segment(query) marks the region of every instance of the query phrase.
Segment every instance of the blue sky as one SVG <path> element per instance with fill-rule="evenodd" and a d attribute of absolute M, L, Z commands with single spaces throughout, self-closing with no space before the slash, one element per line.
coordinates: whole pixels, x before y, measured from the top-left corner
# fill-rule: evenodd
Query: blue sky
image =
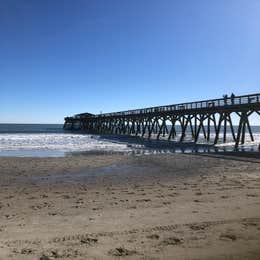
<path fill-rule="evenodd" d="M 64 116 L 82 112 L 99 113 L 158 105 L 169 104 L 219 97 L 227 93 L 243 94 L 260 92 L 260 0 L 188 0 L 184 1 L 164 0 L 77 0 L 73 1 L 61 0 L 0 0 L 0 123 L 62 123 Z"/>

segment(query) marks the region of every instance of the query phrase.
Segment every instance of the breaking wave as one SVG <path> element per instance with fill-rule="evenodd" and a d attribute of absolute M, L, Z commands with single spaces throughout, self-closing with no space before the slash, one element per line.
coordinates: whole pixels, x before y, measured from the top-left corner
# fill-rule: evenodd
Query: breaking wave
<path fill-rule="evenodd" d="M 91 151 L 115 151 L 122 152 L 130 150 L 127 144 L 122 144 L 110 141 L 99 139 L 101 138 L 95 136 L 83 134 L 42 134 L 22 134 L 0 134 L 0 154 L 12 154 L 12 151 L 19 151 L 23 152 L 30 151 L 34 152 L 41 151 L 46 151 L 62 153 L 70 152 Z"/>

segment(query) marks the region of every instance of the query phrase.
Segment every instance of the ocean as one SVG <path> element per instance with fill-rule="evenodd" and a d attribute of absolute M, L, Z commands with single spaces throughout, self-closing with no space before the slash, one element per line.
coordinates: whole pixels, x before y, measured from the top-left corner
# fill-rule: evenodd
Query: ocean
<path fill-rule="evenodd" d="M 183 152 L 228 151 L 234 150 L 234 144 L 231 140 L 231 133 L 227 133 L 227 143 L 214 146 L 206 143 L 201 139 L 200 144 L 196 145 L 188 143 L 182 145 L 174 143 L 169 144 L 166 140 L 156 141 L 149 141 L 134 137 L 114 136 L 108 136 L 94 135 L 85 133 L 64 131 L 62 124 L 0 124 L 0 156 L 33 157 L 56 157 L 65 156 L 69 154 L 104 152 L 105 153 L 128 153 L 143 154 L 160 153 Z M 251 142 L 248 134 L 246 134 L 246 140 L 245 144 L 239 147 L 239 151 L 258 151 L 258 147 L 260 142 L 260 126 L 252 126 L 255 141 Z M 189 140 L 188 135 L 186 140 Z"/>

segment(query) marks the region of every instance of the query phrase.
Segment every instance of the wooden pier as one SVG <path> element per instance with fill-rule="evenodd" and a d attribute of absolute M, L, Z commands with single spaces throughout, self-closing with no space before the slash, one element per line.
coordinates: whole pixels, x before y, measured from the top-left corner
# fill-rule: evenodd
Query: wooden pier
<path fill-rule="evenodd" d="M 88 133 L 99 134 L 105 134 L 132 135 L 150 138 L 154 137 L 158 139 L 162 137 L 172 140 L 179 136 L 179 141 L 184 142 L 188 132 L 195 143 L 202 137 L 205 141 L 217 144 L 221 137 L 224 144 L 227 140 L 227 130 L 229 129 L 236 147 L 240 144 L 244 144 L 246 131 L 248 131 L 252 141 L 254 141 L 252 128 L 250 125 L 250 116 L 254 113 L 260 116 L 260 93 L 248 95 L 224 97 L 219 99 L 206 100 L 179 104 L 153 107 L 118 112 L 98 114 L 83 113 L 75 115 L 71 117 L 65 117 L 64 129 L 69 130 L 77 130 L 84 131 Z M 238 120 L 238 127 L 235 127 L 233 123 L 235 116 Z"/>

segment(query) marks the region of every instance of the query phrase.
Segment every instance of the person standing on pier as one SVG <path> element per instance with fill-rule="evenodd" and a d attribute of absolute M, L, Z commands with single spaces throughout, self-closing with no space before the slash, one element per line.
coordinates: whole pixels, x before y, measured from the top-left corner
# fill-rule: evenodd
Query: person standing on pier
<path fill-rule="evenodd" d="M 231 104 L 234 105 L 234 100 L 235 96 L 233 92 L 231 95 Z"/>
<path fill-rule="evenodd" d="M 227 105 L 227 99 L 228 97 L 226 93 L 224 96 L 223 94 L 224 101 L 224 105 Z"/>

